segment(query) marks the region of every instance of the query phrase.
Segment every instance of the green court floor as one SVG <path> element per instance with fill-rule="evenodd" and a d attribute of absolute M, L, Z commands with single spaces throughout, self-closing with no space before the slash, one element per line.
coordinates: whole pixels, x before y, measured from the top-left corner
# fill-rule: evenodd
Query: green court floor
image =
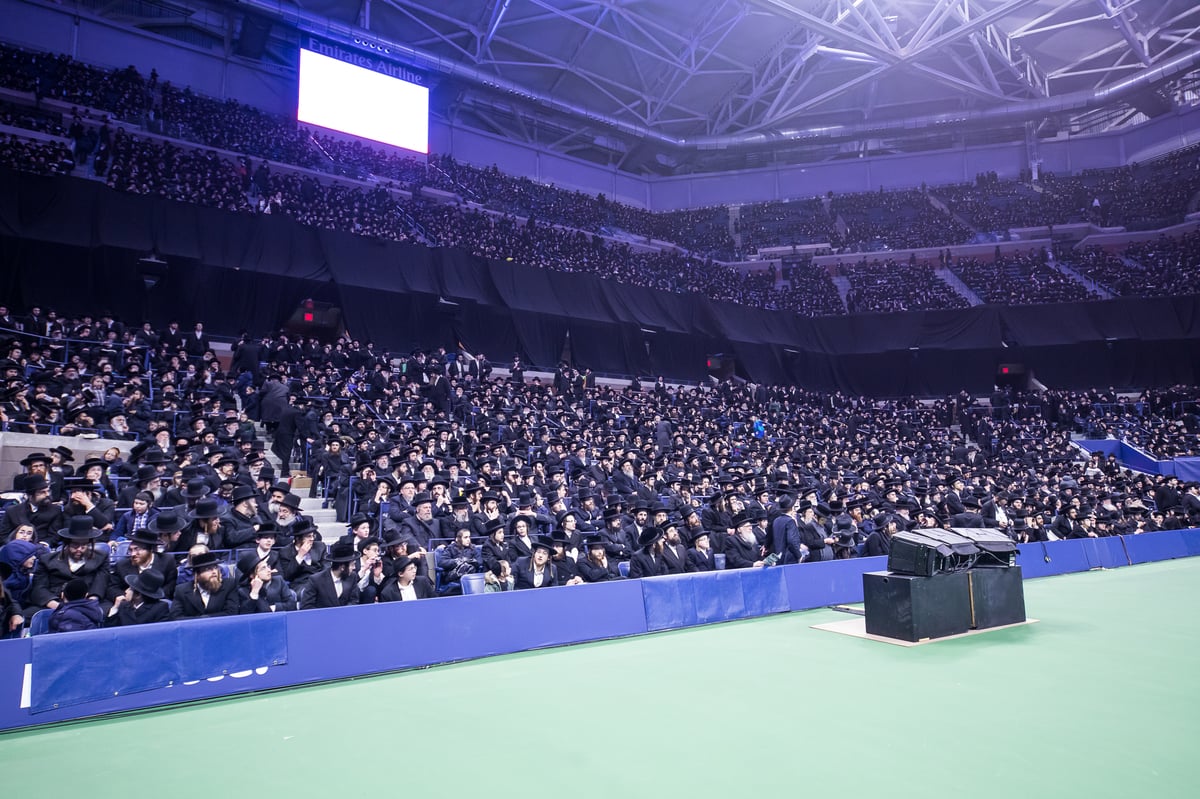
<path fill-rule="evenodd" d="M 847 617 L 824 610 L 538 652 L 0 736 L 5 795 L 31 797 L 128 795 L 129 791 L 179 797 L 483 796 L 751 797 L 762 791 L 785 790 L 797 796 L 866 796 L 1195 797 L 1200 737 L 1200 558 L 1027 582 L 1027 612 L 1041 623 L 908 649 L 811 629 L 810 625 Z"/>

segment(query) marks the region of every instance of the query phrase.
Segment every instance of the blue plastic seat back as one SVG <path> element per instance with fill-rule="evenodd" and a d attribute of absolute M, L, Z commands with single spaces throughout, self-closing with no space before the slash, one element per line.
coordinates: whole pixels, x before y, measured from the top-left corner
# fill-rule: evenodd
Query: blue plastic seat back
<path fill-rule="evenodd" d="M 485 593 L 485 577 L 483 573 L 477 573 L 461 576 L 461 584 L 463 595 L 480 594 Z"/>
<path fill-rule="evenodd" d="M 29 632 L 30 636 L 40 635 L 48 633 L 50 620 L 53 610 L 46 608 L 35 613 L 31 620 Z"/>

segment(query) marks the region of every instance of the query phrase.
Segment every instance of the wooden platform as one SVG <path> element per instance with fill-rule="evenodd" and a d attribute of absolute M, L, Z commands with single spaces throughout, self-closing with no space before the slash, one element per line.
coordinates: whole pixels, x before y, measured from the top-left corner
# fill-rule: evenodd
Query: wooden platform
<path fill-rule="evenodd" d="M 1027 619 L 1023 622 L 984 629 L 974 630 L 961 634 L 931 639 L 924 639 L 914 642 L 874 635 L 867 633 L 865 627 L 865 617 L 854 617 L 842 621 L 811 625 L 816 629 L 904 647 L 912 647 L 932 643 L 984 634 L 995 631 L 1024 626 L 1037 623 L 1038 619 Z"/>

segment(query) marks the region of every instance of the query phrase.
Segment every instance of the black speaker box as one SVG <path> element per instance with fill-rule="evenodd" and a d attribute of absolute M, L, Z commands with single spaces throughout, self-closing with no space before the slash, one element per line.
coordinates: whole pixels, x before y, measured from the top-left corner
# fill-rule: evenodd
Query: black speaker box
<path fill-rule="evenodd" d="M 973 542 L 953 532 L 939 529 L 921 529 L 910 531 L 899 532 L 892 536 L 887 569 L 894 572 L 922 576 L 928 576 L 942 572 L 964 569 L 970 566 L 979 550 Z"/>
<path fill-rule="evenodd" d="M 883 572 L 871 572 L 863 574 L 866 630 L 869 634 L 913 642 L 965 633 L 970 630 L 972 621 L 968 572 L 960 572 L 921 576 Z"/>
<path fill-rule="evenodd" d="M 1023 595 L 1023 578 L 1019 565 L 1006 568 L 976 568 L 968 571 L 973 622 L 973 628 L 981 629 L 1019 623 L 1027 620 Z"/>
<path fill-rule="evenodd" d="M 1019 552 L 1016 542 L 998 530 L 987 528 L 951 528 L 952 532 L 970 540 L 978 547 L 979 552 L 973 567 L 995 567 L 1002 568 L 1014 566 Z"/>

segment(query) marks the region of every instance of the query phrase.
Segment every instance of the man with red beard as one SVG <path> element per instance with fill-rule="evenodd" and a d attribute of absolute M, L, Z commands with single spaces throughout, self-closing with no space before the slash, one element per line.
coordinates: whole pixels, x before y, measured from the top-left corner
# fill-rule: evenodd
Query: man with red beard
<path fill-rule="evenodd" d="M 207 552 L 193 556 L 191 564 L 194 576 L 193 585 L 178 586 L 169 614 L 172 620 L 195 617 L 236 615 L 239 610 L 239 597 L 236 581 L 222 579 L 219 556 L 215 553 Z"/>

